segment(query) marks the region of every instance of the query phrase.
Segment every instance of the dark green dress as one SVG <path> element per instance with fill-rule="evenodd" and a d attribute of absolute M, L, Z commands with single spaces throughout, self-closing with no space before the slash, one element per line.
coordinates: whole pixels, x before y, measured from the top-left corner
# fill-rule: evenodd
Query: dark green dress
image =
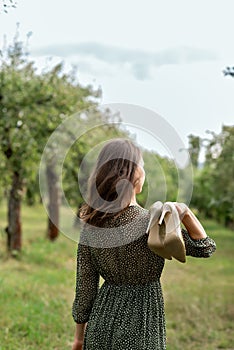
<path fill-rule="evenodd" d="M 160 282 L 160 278 L 164 265 L 164 259 L 151 251 L 148 247 L 146 230 L 149 220 L 149 211 L 138 206 L 130 206 L 116 219 L 107 219 L 104 228 L 98 230 L 86 224 L 83 228 L 78 246 L 77 263 L 77 272 L 76 293 L 72 311 L 74 321 L 78 323 L 88 322 L 83 346 L 83 350 L 166 350 L 166 337 L 163 296 Z M 191 239 L 187 232 L 182 230 L 186 248 L 186 254 L 197 257 L 209 257 L 215 249 L 215 242 L 209 237 L 198 240 Z M 99 290 L 99 276 L 103 276 L 104 282 Z"/>

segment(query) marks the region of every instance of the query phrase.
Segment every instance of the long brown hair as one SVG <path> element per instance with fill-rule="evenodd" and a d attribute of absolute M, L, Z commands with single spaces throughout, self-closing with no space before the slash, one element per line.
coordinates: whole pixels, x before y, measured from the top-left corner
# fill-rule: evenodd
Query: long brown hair
<path fill-rule="evenodd" d="M 135 175 L 135 171 L 142 158 L 140 149 L 130 140 L 119 138 L 110 140 L 107 144 L 106 143 L 100 152 L 93 170 L 88 181 L 87 202 L 81 207 L 80 214 L 80 218 L 84 221 L 95 226 L 102 226 L 105 218 L 112 216 L 117 216 L 129 206 L 135 185 L 136 180 L 134 176 Z"/>

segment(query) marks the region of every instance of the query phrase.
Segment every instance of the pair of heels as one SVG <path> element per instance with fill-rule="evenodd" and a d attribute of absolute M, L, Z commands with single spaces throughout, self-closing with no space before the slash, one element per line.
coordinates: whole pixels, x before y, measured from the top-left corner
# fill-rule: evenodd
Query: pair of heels
<path fill-rule="evenodd" d="M 158 255 L 164 258 L 171 260 L 173 257 L 179 261 L 184 263 L 186 260 L 186 254 L 184 241 L 182 235 L 180 224 L 180 218 L 177 210 L 173 202 L 167 202 L 163 203 L 157 200 L 150 208 L 150 220 L 147 228 L 147 232 L 149 232 L 148 241 L 148 245 L 151 250 Z M 186 205 L 182 203 L 181 204 L 177 203 L 181 210 L 185 210 Z"/>

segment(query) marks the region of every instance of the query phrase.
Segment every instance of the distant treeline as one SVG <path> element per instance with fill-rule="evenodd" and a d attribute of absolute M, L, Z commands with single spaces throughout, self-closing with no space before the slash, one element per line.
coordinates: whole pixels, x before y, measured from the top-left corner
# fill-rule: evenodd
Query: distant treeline
<path fill-rule="evenodd" d="M 194 167 L 194 186 L 192 200 L 191 204 L 200 210 L 206 217 L 213 218 L 228 227 L 234 228 L 234 126 L 224 126 L 223 124 L 221 133 L 216 135 L 213 131 L 208 133 L 212 136 L 208 139 L 203 139 L 190 135 L 190 151 L 191 157 Z M 205 148 L 205 161 L 201 167 L 198 167 L 198 157 L 202 147 Z"/>

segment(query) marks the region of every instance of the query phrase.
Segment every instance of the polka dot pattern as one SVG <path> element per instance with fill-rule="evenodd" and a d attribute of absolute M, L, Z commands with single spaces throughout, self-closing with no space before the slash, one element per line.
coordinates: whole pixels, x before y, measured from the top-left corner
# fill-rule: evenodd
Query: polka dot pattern
<path fill-rule="evenodd" d="M 122 227 L 130 222 L 134 222 L 138 218 L 139 225 L 125 226 L 132 232 L 126 232 L 131 238 L 130 243 L 106 248 L 92 246 L 82 243 L 78 243 L 76 293 L 72 309 L 74 321 L 78 323 L 88 322 L 83 348 L 85 350 L 166 350 L 166 336 L 163 298 L 160 280 L 164 265 L 164 259 L 151 251 L 148 247 L 146 230 L 149 219 L 149 211 L 138 206 L 131 206 L 116 219 L 107 219 L 106 227 Z M 198 240 L 191 239 L 186 230 L 182 230 L 183 236 L 185 242 L 186 254 L 197 257 L 209 257 L 215 249 L 215 242 L 209 237 Z M 105 281 L 99 290 L 99 276 L 102 276 Z M 81 235 L 85 235 L 85 226 Z"/>

